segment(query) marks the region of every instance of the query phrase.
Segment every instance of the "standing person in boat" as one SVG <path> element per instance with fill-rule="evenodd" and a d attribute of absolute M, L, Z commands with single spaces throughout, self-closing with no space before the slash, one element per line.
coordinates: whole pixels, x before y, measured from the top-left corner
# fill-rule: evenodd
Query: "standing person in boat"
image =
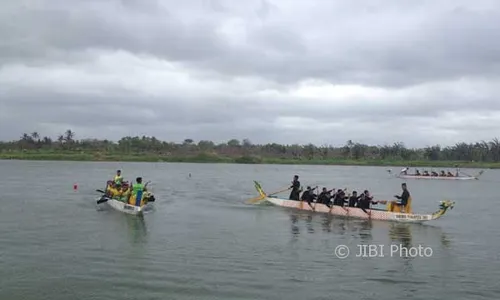
<path fill-rule="evenodd" d="M 401 206 L 401 210 L 399 211 L 404 211 L 406 208 L 406 206 L 410 197 L 410 194 L 407 188 L 407 187 L 406 183 L 402 183 L 401 188 L 402 186 L 402 193 L 399 197 L 399 195 L 395 195 L 393 196 L 400 200 L 395 202 L 396 205 Z"/>
<path fill-rule="evenodd" d="M 290 187 L 292 190 L 289 197 L 289 200 L 296 200 L 298 201 L 300 197 L 301 187 L 301 186 L 298 175 L 295 175 L 293 179 L 291 187 Z"/>
<path fill-rule="evenodd" d="M 121 174 L 121 170 L 117 170 L 116 173 L 115 177 L 114 177 L 113 181 L 115 185 L 116 186 L 118 187 L 122 185 L 123 183 L 123 178 Z"/>
<path fill-rule="evenodd" d="M 131 193 L 130 191 L 129 196 L 127 199 L 127 203 L 131 204 L 130 203 L 130 199 L 132 196 L 136 196 L 139 191 L 146 192 L 147 190 L 147 182 L 145 186 L 142 182 L 142 177 L 137 177 L 136 179 L 136 183 L 134 183 L 131 187 Z"/>

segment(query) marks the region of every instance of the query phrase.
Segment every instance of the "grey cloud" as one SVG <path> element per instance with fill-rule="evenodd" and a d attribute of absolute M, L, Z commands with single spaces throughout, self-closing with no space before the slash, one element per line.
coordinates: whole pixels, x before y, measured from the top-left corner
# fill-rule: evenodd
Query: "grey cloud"
<path fill-rule="evenodd" d="M 96 86 L 94 95 L 90 84 L 75 84 L 60 91 L 57 82 L 36 87 L 19 80 L 0 87 L 0 128 L 10 128 L 21 118 L 26 119 L 15 130 L 32 131 L 42 125 L 49 131 L 68 126 L 79 132 L 100 137 L 141 133 L 167 139 L 187 138 L 224 140 L 247 137 L 255 141 L 335 143 L 341 143 L 348 139 L 361 139 L 365 142 L 380 143 L 386 139 L 390 142 L 407 138 L 408 131 L 413 129 L 411 139 L 416 143 L 436 142 L 440 140 L 488 138 L 495 134 L 496 126 L 470 121 L 482 133 L 476 134 L 460 124 L 448 125 L 442 120 L 450 112 L 472 117 L 500 111 L 496 83 L 500 78 L 500 41 L 495 35 L 500 29 L 500 3 L 496 1 L 395 1 L 361 1 L 354 5 L 352 1 L 271 1 L 261 0 L 240 2 L 219 0 L 181 1 L 124 0 L 120 1 L 91 0 L 81 1 L 46 0 L 42 1 L 4 1 L 0 5 L 0 71 L 7 70 L 7 64 L 35 65 L 42 69 L 64 64 L 66 68 L 84 69 L 87 73 L 99 75 L 106 71 L 94 66 L 100 52 L 122 50 L 138 55 L 147 55 L 172 62 L 178 62 L 192 70 L 205 70 L 210 77 L 226 82 L 228 86 L 204 95 L 194 87 L 184 93 L 165 91 L 163 96 L 152 97 L 120 86 L 119 80 L 104 79 Z M 339 84 L 387 87 L 393 95 L 388 102 L 366 96 L 339 102 L 291 101 L 296 99 L 258 97 L 247 91 L 232 90 L 231 81 L 237 76 L 253 76 L 264 80 L 257 88 L 285 91 L 301 80 L 316 78 Z M 307 122 L 332 123 L 332 132 L 321 132 L 304 125 L 303 129 L 283 129 L 274 122 L 281 117 L 305 117 Z M 454 91 L 424 84 L 441 81 L 456 82 L 464 89 Z M 400 94 L 401 88 L 418 85 L 429 94 Z M 223 25 L 238 35 L 235 41 L 228 40 L 221 31 Z M 483 86 L 467 84 L 478 77 L 487 83 Z M 0 129 L 0 138 L 13 138 L 13 133 Z M 223 23 L 233 18 L 240 29 Z M 386 138 L 373 133 L 375 129 L 385 134 Z M 446 138 L 439 136 L 441 129 L 447 133 Z M 192 79 L 202 75 L 190 73 Z"/>
<path fill-rule="evenodd" d="M 399 3 L 399 11 L 383 10 L 389 8 L 386 2 L 375 4 L 369 13 L 355 15 L 354 21 L 346 22 L 341 18 L 336 22 L 337 15 L 332 6 L 325 6 L 332 14 L 332 20 L 309 18 L 309 22 L 324 22 L 321 31 L 309 33 L 319 37 L 305 45 L 308 34 L 280 12 L 279 6 L 287 3 L 251 2 L 255 13 L 261 10 L 269 21 L 260 27 L 246 27 L 249 32 L 248 48 L 228 44 L 216 31 L 222 20 L 231 13 L 231 7 L 227 8 L 221 17 L 212 16 L 207 8 L 228 6 L 227 2 L 207 2 L 187 1 L 177 8 L 172 1 L 93 1 L 87 2 L 63 1 L 45 1 L 42 8 L 28 9 L 20 4 L 10 4 L 2 14 L 3 57 L 11 59 L 18 55 L 23 59 L 30 55 L 45 57 L 53 51 L 82 51 L 89 48 L 122 49 L 136 53 L 147 53 L 167 59 L 236 75 L 266 76 L 274 80 L 291 83 L 306 78 L 317 77 L 340 83 L 361 82 L 368 84 L 393 86 L 410 85 L 438 79 L 451 78 L 467 75 L 485 76 L 498 73 L 499 65 L 490 62 L 500 60 L 500 41 L 492 36 L 500 29 L 500 3 L 486 12 L 477 12 L 466 7 L 442 9 L 440 3 L 427 2 L 428 7 L 414 7 L 416 17 L 400 18 L 393 20 L 404 7 Z M 321 5 L 315 10 L 303 13 L 319 13 Z M 349 12 L 349 6 L 345 3 L 344 10 Z M 277 7 L 273 11 L 266 7 Z M 368 18 L 364 24 L 362 17 Z M 190 8 L 193 12 L 190 18 Z"/>

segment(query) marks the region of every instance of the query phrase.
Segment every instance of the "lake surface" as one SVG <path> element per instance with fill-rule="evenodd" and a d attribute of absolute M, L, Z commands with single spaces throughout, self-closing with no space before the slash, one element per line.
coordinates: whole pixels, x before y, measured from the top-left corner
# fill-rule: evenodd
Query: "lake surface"
<path fill-rule="evenodd" d="M 358 167 L 142 163 L 47 162 L 0 161 L 0 299 L 52 299 L 288 299 L 500 299 L 500 265 L 499 261 L 500 231 L 497 207 L 500 172 L 487 169 L 479 181 L 406 181 L 412 195 L 414 211 L 429 213 L 437 210 L 439 201 L 447 198 L 456 201 L 455 208 L 440 219 L 423 225 L 408 225 L 340 218 L 264 205 L 255 206 L 244 204 L 245 200 L 256 195 L 252 180 L 259 180 L 266 191 L 271 192 L 288 185 L 294 174 L 300 175 L 302 184 L 371 191 L 377 199 L 391 199 L 392 195 L 400 193 L 401 180 L 389 177 L 385 167 Z M 125 215 L 103 204 L 96 206 L 95 199 L 99 196 L 94 189 L 101 189 L 119 167 L 127 180 L 140 176 L 151 181 L 157 200 L 152 211 L 141 217 Z M 430 247 L 432 255 L 412 257 L 390 252 L 391 247 Z M 358 245 L 384 245 L 383 257 L 355 257 Z M 351 255 L 343 260 L 336 257 L 334 248 L 345 244 L 351 251 Z M 78 190 L 73 190 L 73 183 L 78 184 Z"/>

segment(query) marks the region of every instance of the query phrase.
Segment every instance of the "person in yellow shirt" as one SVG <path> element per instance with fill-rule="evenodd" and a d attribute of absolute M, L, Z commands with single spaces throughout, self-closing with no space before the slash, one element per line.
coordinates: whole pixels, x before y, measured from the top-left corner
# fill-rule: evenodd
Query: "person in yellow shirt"
<path fill-rule="evenodd" d="M 118 187 L 122 185 L 123 183 L 123 178 L 121 174 L 121 170 L 117 170 L 116 174 L 113 181 L 116 186 Z"/>

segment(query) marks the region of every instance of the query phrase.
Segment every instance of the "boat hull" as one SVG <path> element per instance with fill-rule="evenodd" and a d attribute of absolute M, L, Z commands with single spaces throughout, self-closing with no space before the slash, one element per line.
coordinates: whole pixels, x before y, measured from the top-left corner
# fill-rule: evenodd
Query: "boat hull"
<path fill-rule="evenodd" d="M 349 207 L 333 206 L 330 208 L 324 204 L 320 203 L 311 203 L 311 207 L 307 202 L 283 199 L 270 197 L 266 197 L 265 201 L 274 205 L 284 207 L 307 211 L 311 211 L 339 216 L 349 217 L 361 219 L 378 220 L 411 223 L 420 223 L 436 219 L 435 214 L 415 214 L 397 213 L 380 210 L 368 209 L 363 210 L 356 207 Z"/>
<path fill-rule="evenodd" d="M 127 214 L 136 215 L 142 214 L 147 204 L 139 207 L 140 206 L 131 205 L 121 201 L 104 196 L 100 198 L 100 200 L 107 199 L 106 204 L 116 210 Z"/>

